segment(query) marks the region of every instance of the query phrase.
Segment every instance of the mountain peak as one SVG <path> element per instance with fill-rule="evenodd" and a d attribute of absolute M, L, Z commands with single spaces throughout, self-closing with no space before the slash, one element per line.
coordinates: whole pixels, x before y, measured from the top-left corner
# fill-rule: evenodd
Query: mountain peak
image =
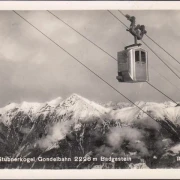
<path fill-rule="evenodd" d="M 71 94 L 67 99 L 72 99 L 77 100 L 82 99 L 80 100 L 86 99 L 81 96 L 75 93 Z"/>
<path fill-rule="evenodd" d="M 29 102 L 23 101 L 20 105 L 20 110 L 26 113 L 29 113 L 29 111 L 32 111 L 32 113 L 36 113 L 42 104 L 42 103 L 33 102 Z"/>
<path fill-rule="evenodd" d="M 19 108 L 19 105 L 16 103 L 9 103 L 9 104 L 2 108 L 0 108 L 0 114 L 3 114 L 16 108 Z"/>
<path fill-rule="evenodd" d="M 16 103 L 10 103 L 4 107 L 6 110 L 11 109 L 17 108 L 19 105 Z"/>
<path fill-rule="evenodd" d="M 108 111 L 109 111 L 109 109 L 104 107 L 99 104 L 89 100 L 77 94 L 73 94 L 59 104 L 56 109 L 56 114 L 57 112 L 58 116 L 71 115 L 73 111 L 74 113 L 73 118 L 76 119 L 90 119 L 93 117 L 100 117 L 100 116 Z"/>
<path fill-rule="evenodd" d="M 67 104 L 75 104 L 76 102 L 87 103 L 89 104 L 91 101 L 77 94 L 73 93 L 73 94 L 68 97 L 68 98 L 63 101 L 63 105 L 64 103 Z"/>
<path fill-rule="evenodd" d="M 57 97 L 57 98 L 52 100 L 46 103 L 52 107 L 56 107 L 62 100 L 62 98 L 61 97 Z"/>

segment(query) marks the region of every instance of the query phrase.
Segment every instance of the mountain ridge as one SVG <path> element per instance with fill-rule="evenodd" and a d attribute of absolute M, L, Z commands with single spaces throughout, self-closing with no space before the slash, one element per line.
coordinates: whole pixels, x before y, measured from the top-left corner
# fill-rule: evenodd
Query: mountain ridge
<path fill-rule="evenodd" d="M 100 156 L 110 157 L 131 156 L 133 161 L 130 164 L 126 163 L 116 163 L 117 168 L 126 168 L 147 167 L 152 168 L 163 167 L 167 167 L 170 160 L 178 154 L 180 147 L 180 107 L 171 102 L 158 103 L 150 102 L 136 102 L 140 109 L 133 105 L 125 103 L 109 103 L 104 105 L 94 102 L 77 94 L 73 94 L 65 99 L 59 97 L 51 101 L 43 103 L 31 102 L 23 102 L 19 104 L 12 103 L 0 109 L 0 156 L 27 157 L 37 157 L 41 155 L 51 157 L 61 156 L 74 158 L 76 156 L 84 157 L 88 154 L 99 159 Z M 18 167 L 23 168 L 74 168 L 103 167 L 109 168 L 116 167 L 112 164 L 106 163 L 99 161 L 93 165 L 93 162 L 79 163 L 77 162 L 54 164 L 35 162 L 29 165 L 22 163 L 18 164 Z M 8 167 L 17 168 L 17 164 L 10 164 Z M 174 166 L 179 167 L 176 162 Z M 7 167 L 6 163 L 2 168 Z"/>

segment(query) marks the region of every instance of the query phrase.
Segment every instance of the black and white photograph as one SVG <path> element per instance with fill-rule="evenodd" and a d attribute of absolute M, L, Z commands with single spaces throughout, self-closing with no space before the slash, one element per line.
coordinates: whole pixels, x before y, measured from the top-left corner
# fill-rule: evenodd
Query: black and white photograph
<path fill-rule="evenodd" d="M 180 169 L 180 55 L 179 51 L 180 39 L 180 10 L 26 10 L 22 11 L 16 10 L 0 10 L 0 17 L 0 154 L 0 169 L 51 169 L 55 170 L 78 169 Z"/>

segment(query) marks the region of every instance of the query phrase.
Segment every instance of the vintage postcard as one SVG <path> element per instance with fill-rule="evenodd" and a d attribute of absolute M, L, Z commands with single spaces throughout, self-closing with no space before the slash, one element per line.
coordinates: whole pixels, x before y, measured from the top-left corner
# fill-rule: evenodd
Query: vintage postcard
<path fill-rule="evenodd" d="M 13 177 L 7 172 L 28 172 L 23 176 L 29 179 L 36 169 L 39 177 L 59 177 L 59 173 L 65 172 L 65 177 L 73 178 L 71 171 L 78 179 L 81 173 L 83 178 L 98 177 L 108 178 L 133 177 L 142 177 L 141 171 L 146 176 L 145 172 L 152 173 L 149 177 L 156 177 L 152 172 L 156 172 L 160 169 L 166 172 L 159 171 L 159 175 L 166 175 L 169 169 L 174 170 L 180 168 L 180 55 L 179 51 L 180 39 L 180 10 L 166 6 L 161 6 L 157 1 L 144 8 L 142 3 L 131 5 L 131 1 L 120 4 L 114 2 L 114 8 L 105 8 L 109 2 L 102 7 L 97 4 L 97 8 L 80 8 L 76 5 L 76 9 L 64 2 L 65 10 L 60 6 L 38 9 L 22 9 L 15 3 L 14 9 L 8 9 L 8 4 L 4 4 L 5 9 L 0 11 L 0 155 L 0 169 L 4 170 L 6 177 Z M 130 173 L 137 169 L 141 169 L 137 176 Z M 172 174 L 166 177 L 174 178 Z M 90 174 L 97 172 L 97 176 Z"/>

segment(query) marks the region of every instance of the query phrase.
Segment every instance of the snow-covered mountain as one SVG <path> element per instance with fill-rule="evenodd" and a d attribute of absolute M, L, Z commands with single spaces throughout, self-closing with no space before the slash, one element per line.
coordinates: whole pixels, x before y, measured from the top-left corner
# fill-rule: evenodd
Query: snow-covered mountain
<path fill-rule="evenodd" d="M 23 163 L 14 163 L 10 164 L 6 163 L 0 165 L 1 168 L 91 168 L 99 167 L 104 168 L 128 168 L 145 167 L 154 168 L 169 167 L 169 162 L 173 161 L 175 166 L 171 163 L 172 167 L 180 167 L 174 161 L 174 157 L 178 155 L 180 151 L 179 145 L 180 137 L 180 107 L 171 102 L 160 103 L 148 102 L 136 102 L 135 105 L 120 102 L 116 104 L 112 102 L 103 105 L 96 103 L 76 94 L 72 94 L 71 96 L 65 99 L 59 97 L 49 102 L 42 103 L 32 102 L 23 102 L 19 104 L 11 103 L 4 107 L 0 108 L 0 156 L 23 157 L 36 157 L 40 156 L 49 157 L 69 157 L 73 159 L 76 156 L 88 156 L 98 158 L 97 162 L 74 162 L 44 163 L 36 162 L 27 164 Z M 132 159 L 131 163 L 124 162 L 104 162 L 100 161 L 100 156 L 109 157 L 115 157 L 130 156 Z"/>

